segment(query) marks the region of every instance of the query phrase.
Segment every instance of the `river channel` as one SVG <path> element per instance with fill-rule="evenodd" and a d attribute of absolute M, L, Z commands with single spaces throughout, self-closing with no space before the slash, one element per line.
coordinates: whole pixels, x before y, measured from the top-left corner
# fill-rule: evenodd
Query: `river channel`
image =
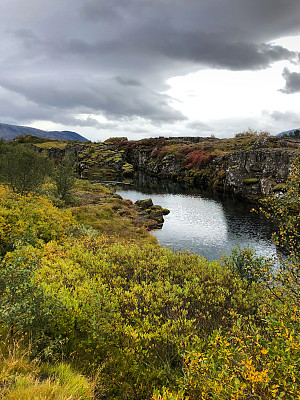
<path fill-rule="evenodd" d="M 272 235 L 274 228 L 263 215 L 251 212 L 253 205 L 240 199 L 228 198 L 217 198 L 210 194 L 194 190 L 186 190 L 173 184 L 168 184 L 152 187 L 143 185 L 123 186 L 115 191 L 125 199 L 130 199 L 134 201 L 151 197 L 154 203 L 170 210 L 170 214 L 164 217 L 165 221 L 162 229 L 151 232 L 157 239 L 160 244 L 176 251 L 188 250 L 210 260 L 219 259 L 225 254 L 229 254 L 232 248 L 238 245 L 242 248 L 246 247 L 254 249 L 258 254 L 266 256 L 276 256 L 276 248 L 272 241 Z"/>

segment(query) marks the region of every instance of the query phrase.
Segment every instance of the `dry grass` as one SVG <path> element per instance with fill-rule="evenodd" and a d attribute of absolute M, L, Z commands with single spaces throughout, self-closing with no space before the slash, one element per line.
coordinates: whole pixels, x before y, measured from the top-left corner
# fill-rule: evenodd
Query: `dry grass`
<path fill-rule="evenodd" d="M 94 399 L 95 382 L 88 380 L 83 376 L 74 371 L 69 365 L 62 363 L 50 366 L 41 364 L 38 360 L 30 360 L 30 349 L 25 350 L 22 341 L 14 341 L 11 343 L 6 339 L 0 342 L 0 399 L 13 400 L 85 400 Z"/>

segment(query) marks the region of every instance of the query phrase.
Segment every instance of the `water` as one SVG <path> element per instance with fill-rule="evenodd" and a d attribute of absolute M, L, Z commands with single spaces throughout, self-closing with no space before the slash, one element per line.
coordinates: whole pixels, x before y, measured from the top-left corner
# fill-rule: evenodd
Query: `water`
<path fill-rule="evenodd" d="M 202 193 L 184 191 L 169 184 L 169 188 L 159 187 L 152 189 L 145 187 L 134 189 L 126 187 L 116 191 L 125 199 L 130 199 L 134 201 L 151 197 L 154 203 L 170 210 L 170 214 L 164 217 L 165 221 L 163 228 L 152 232 L 160 244 L 176 251 L 188 250 L 210 260 L 219 259 L 224 254 L 229 254 L 232 247 L 238 246 L 252 248 L 260 255 L 269 256 L 276 255 L 276 248 L 271 239 L 274 229 L 262 215 L 250 212 L 254 206 L 238 199 L 217 199 Z"/>

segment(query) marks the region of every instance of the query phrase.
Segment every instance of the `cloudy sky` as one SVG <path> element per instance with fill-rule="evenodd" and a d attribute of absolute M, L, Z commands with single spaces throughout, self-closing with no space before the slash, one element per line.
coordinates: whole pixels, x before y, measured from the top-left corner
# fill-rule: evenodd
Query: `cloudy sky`
<path fill-rule="evenodd" d="M 300 127 L 300 0 L 0 0 L 0 122 L 30 126 L 48 130 L 60 129 L 77 131 L 91 140 L 98 141 L 113 136 L 126 136 L 131 139 L 160 136 L 206 136 L 229 137 L 248 128 L 268 131 L 275 134 L 281 131 Z"/>

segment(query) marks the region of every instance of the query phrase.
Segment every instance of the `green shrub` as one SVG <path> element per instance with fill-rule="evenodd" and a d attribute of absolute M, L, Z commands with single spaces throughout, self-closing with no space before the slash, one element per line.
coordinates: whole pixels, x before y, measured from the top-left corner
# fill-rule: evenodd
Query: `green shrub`
<path fill-rule="evenodd" d="M 56 166 L 54 174 L 54 181 L 57 188 L 57 192 L 60 198 L 64 200 L 70 191 L 73 187 L 75 183 L 74 167 L 75 161 L 75 157 L 73 153 L 68 153 L 58 165 Z"/>
<path fill-rule="evenodd" d="M 11 146 L 7 148 L 6 152 L 3 153 L 0 158 L 0 180 L 10 186 L 12 190 L 21 194 L 22 195 L 31 191 L 37 191 L 44 181 L 46 176 L 50 175 L 52 170 L 50 160 L 27 146 L 19 144 L 20 145 Z"/>
<path fill-rule="evenodd" d="M 246 280 L 250 283 L 253 282 L 264 281 L 264 282 L 268 280 L 272 267 L 274 267 L 272 259 L 257 255 L 255 251 L 251 249 L 246 248 L 242 249 L 240 247 L 236 247 L 231 250 L 231 255 L 224 257 L 224 264 L 228 267 L 234 272 L 238 274 L 241 278 Z"/>

